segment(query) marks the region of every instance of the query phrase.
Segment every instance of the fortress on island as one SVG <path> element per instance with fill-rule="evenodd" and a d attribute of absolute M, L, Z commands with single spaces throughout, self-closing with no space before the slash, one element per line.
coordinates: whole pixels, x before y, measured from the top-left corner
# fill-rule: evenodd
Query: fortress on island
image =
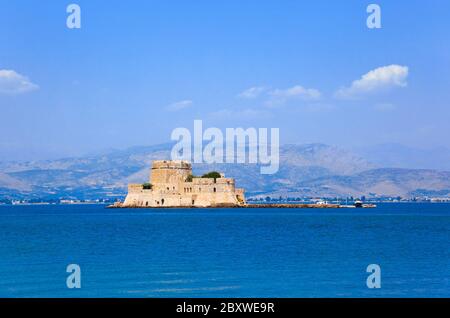
<path fill-rule="evenodd" d="M 359 201 L 355 201 L 355 204 L 351 206 L 329 203 L 322 201 L 313 204 L 303 203 L 265 203 L 247 204 L 244 195 L 244 190 L 235 188 L 235 182 L 233 178 L 225 178 L 224 175 L 217 172 L 211 172 L 200 177 L 196 177 L 192 175 L 192 167 L 190 163 L 185 161 L 155 160 L 152 165 L 150 178 L 148 183 L 140 184 L 128 184 L 128 193 L 123 203 L 119 202 L 107 207 L 114 208 L 216 208 L 222 207 L 243 208 L 349 208 L 354 207 L 373 208 L 377 205 L 369 204 L 363 204 Z"/>
<path fill-rule="evenodd" d="M 192 168 L 191 164 L 185 161 L 157 160 L 153 161 L 149 183 L 141 184 L 130 184 L 128 187 L 128 193 L 124 202 L 119 204 L 122 207 L 235 207 L 245 205 L 244 189 L 235 189 L 235 181 L 231 178 L 225 178 L 224 174 L 213 173 L 207 174 L 202 177 L 196 177 L 192 175 Z"/>

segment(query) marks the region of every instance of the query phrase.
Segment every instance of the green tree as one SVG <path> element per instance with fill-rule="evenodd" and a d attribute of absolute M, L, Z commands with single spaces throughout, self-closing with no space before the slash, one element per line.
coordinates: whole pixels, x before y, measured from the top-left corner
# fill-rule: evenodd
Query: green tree
<path fill-rule="evenodd" d="M 203 175 L 202 174 L 202 178 L 215 178 L 213 179 L 221 178 L 221 177 L 220 173 L 219 173 L 215 171 L 211 171 L 213 172 L 209 172 Z"/>

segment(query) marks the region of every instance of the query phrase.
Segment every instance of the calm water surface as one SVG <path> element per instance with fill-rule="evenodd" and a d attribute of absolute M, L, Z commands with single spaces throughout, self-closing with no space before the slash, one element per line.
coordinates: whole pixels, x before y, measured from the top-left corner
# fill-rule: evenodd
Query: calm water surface
<path fill-rule="evenodd" d="M 0 297 L 382 297 L 450 297 L 450 204 L 381 204 L 375 209 L 178 209 L 174 210 L 130 209 L 106 209 L 102 206 L 91 205 L 53 206 L 0 206 Z M 368 289 L 366 285 L 366 266 L 373 263 L 380 264 L 382 272 L 382 289 Z M 66 284 L 66 266 L 72 262 L 81 266 L 81 289 L 67 289 Z"/>

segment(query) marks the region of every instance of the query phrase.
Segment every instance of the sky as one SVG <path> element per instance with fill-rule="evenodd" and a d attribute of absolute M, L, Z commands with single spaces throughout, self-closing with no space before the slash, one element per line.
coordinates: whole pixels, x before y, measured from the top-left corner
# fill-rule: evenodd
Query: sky
<path fill-rule="evenodd" d="M 280 128 L 281 143 L 323 143 L 346 147 L 394 143 L 423 148 L 434 147 L 450 147 L 450 3 L 446 1 L 347 1 L 269 1 L 243 0 L 203 1 L 118 1 L 82 0 L 64 1 L 0 0 L 0 160 L 38 160 L 100 152 L 104 150 L 168 142 L 172 131 L 179 126 L 193 130 L 193 120 L 202 119 L 204 127 Z M 381 7 L 381 29 L 369 29 L 366 24 L 368 14 L 365 9 L 372 2 Z M 73 2 L 81 7 L 81 29 L 68 29 L 66 8 Z"/>

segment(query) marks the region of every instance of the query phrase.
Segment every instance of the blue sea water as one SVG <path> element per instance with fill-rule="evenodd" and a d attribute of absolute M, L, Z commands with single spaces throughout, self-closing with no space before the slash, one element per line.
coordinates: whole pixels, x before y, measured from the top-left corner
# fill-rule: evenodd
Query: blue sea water
<path fill-rule="evenodd" d="M 143 209 L 107 209 L 100 205 L 0 206 L 0 297 L 450 297 L 450 204 L 427 204 L 401 203 L 397 204 L 381 204 L 375 209 L 180 209 L 163 210 Z M 68 289 L 66 285 L 66 266 L 73 263 L 81 266 L 81 289 Z M 368 264 L 379 264 L 381 268 L 381 289 L 369 289 L 366 285 Z"/>

